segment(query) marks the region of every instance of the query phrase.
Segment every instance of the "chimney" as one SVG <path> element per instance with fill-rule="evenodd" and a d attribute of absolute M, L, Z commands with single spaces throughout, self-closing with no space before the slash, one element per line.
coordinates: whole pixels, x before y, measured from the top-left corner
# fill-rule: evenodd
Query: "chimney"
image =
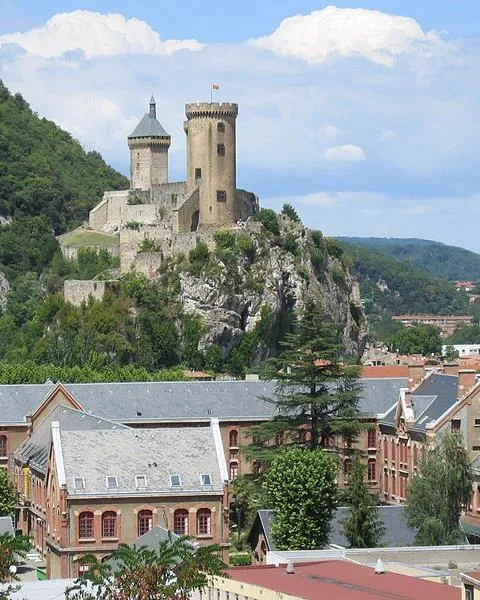
<path fill-rule="evenodd" d="M 295 573 L 295 569 L 294 564 L 292 561 L 288 561 L 286 569 L 286 573 L 289 574 L 293 574 Z"/>
<path fill-rule="evenodd" d="M 443 367 L 443 373 L 446 375 L 453 375 L 458 376 L 459 372 L 459 364 L 457 363 L 445 363 Z"/>
<path fill-rule="evenodd" d="M 460 369 L 458 372 L 458 398 L 463 399 L 471 390 L 475 386 L 476 382 L 476 371 L 473 369 Z"/>
<path fill-rule="evenodd" d="M 424 379 L 425 375 L 425 370 L 424 365 L 416 363 L 409 363 L 408 366 L 409 382 L 408 384 L 410 389 L 414 388 Z"/>
<path fill-rule="evenodd" d="M 385 569 L 384 568 L 383 563 L 380 557 L 377 560 L 374 572 L 376 573 L 374 574 L 381 574 L 385 573 Z"/>

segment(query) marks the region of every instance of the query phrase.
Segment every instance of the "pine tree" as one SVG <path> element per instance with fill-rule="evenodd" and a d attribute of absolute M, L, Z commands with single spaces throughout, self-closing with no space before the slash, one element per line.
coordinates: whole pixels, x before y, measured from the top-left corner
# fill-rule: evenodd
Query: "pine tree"
<path fill-rule="evenodd" d="M 0 467 L 0 516 L 13 516 L 17 501 L 15 490 L 9 474 L 6 468 Z"/>
<path fill-rule="evenodd" d="M 359 421 L 358 401 L 359 397 L 358 367 L 345 365 L 342 361 L 342 334 L 340 325 L 327 322 L 322 312 L 313 302 L 309 302 L 299 317 L 294 331 L 286 335 L 282 345 L 283 350 L 278 358 L 271 359 L 266 377 L 277 380 L 275 398 L 267 399 L 276 405 L 278 414 L 274 419 L 251 429 L 253 443 L 244 450 L 251 460 L 269 463 L 273 457 L 272 452 L 281 447 L 291 445 L 312 450 L 327 446 L 334 450 L 334 439 L 340 440 L 338 446 L 351 443 L 363 427 Z"/>
<path fill-rule="evenodd" d="M 348 501 L 348 511 L 347 516 L 342 522 L 344 534 L 348 540 L 351 547 L 364 548 L 371 548 L 379 546 L 385 530 L 383 523 L 379 517 L 378 505 L 369 491 L 368 486 L 365 481 L 366 468 L 360 454 L 356 454 L 352 466 L 346 491 L 346 497 Z"/>

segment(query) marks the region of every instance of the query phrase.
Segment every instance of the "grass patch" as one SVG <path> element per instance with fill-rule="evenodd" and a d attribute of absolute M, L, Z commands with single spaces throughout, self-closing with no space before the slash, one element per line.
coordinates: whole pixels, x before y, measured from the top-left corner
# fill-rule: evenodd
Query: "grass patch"
<path fill-rule="evenodd" d="M 58 237 L 60 244 L 64 246 L 79 247 L 89 247 L 100 246 L 108 248 L 119 246 L 119 238 L 114 235 L 90 230 L 86 230 L 82 228 L 78 228 L 70 232 L 62 235 Z"/>

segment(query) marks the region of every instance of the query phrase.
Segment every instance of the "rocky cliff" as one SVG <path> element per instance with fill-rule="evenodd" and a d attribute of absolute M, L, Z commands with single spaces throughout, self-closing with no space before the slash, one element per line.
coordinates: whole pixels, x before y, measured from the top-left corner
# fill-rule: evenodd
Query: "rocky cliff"
<path fill-rule="evenodd" d="M 188 256 L 181 256 L 165 270 L 163 277 L 169 277 L 175 272 L 180 299 L 185 311 L 200 317 L 204 325 L 199 349 L 205 350 L 213 345 L 220 346 L 224 358 L 244 343 L 249 345 L 251 367 L 277 351 L 279 340 L 287 330 L 295 311 L 302 309 L 307 299 L 312 298 L 323 308 L 326 319 L 343 325 L 343 339 L 346 354 L 356 357 L 362 354 L 367 332 L 367 324 L 361 303 L 358 285 L 343 262 L 342 251 L 332 239 L 323 238 L 321 233 L 307 230 L 302 224 L 283 215 L 275 216 L 276 222 L 267 221 L 267 226 L 251 221 L 234 231 L 217 231 L 207 244 L 200 242 Z"/>

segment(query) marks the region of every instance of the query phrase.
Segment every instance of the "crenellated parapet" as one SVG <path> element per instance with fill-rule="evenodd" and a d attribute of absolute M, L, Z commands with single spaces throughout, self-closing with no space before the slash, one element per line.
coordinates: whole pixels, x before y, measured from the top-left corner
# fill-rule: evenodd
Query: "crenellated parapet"
<path fill-rule="evenodd" d="M 186 104 L 185 111 L 187 119 L 196 118 L 236 118 L 238 115 L 238 104 L 234 103 L 215 103 L 201 102 L 199 103 L 192 103 Z"/>

